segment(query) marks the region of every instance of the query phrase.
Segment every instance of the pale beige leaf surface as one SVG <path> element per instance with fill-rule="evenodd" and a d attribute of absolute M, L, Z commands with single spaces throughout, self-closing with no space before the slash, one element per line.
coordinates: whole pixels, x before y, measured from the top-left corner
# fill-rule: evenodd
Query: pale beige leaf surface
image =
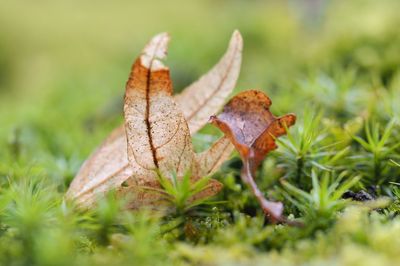
<path fill-rule="evenodd" d="M 99 148 L 97 148 L 89 158 L 82 166 L 74 179 L 70 185 L 66 195 L 66 199 L 74 199 L 79 206 L 90 207 L 95 203 L 96 195 L 101 195 L 107 193 L 111 188 L 116 188 L 130 176 L 134 173 L 129 165 L 126 151 L 122 153 L 120 149 L 126 149 L 127 146 L 125 138 L 121 138 L 121 133 L 124 133 L 124 128 L 120 127 L 113 131 L 110 135 Z"/>
<path fill-rule="evenodd" d="M 199 167 L 199 176 L 205 176 L 210 175 L 214 173 L 218 170 L 222 163 L 226 161 L 232 153 L 234 149 L 234 147 L 228 137 L 224 136 L 218 140 L 207 150 L 203 152 L 196 155 L 196 159 L 198 163 Z"/>
<path fill-rule="evenodd" d="M 238 30 L 233 32 L 228 48 L 225 54 L 215 66 L 198 80 L 189 86 L 180 94 L 175 97 L 188 122 L 192 134 L 197 131 L 205 125 L 209 119 L 210 115 L 215 114 L 221 107 L 234 88 L 239 75 L 242 56 L 243 40 Z"/>

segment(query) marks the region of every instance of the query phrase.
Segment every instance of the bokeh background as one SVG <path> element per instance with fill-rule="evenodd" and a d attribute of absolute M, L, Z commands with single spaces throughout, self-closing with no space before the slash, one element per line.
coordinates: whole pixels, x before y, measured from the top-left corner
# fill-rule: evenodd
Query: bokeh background
<path fill-rule="evenodd" d="M 149 38 L 158 32 L 167 31 L 172 37 L 167 64 L 171 69 L 175 92 L 179 91 L 215 64 L 224 51 L 233 29 L 239 29 L 244 39 L 243 65 L 236 90 L 255 88 L 264 89 L 272 98 L 274 111 L 278 114 L 289 111 L 301 115 L 305 106 L 312 104 L 330 110 L 344 119 L 377 107 L 376 89 L 396 80 L 400 64 L 399 1 L 393 0 L 374 1 L 370 0 L 336 1 L 309 0 L 287 1 L 232 1 L 216 0 L 194 1 L 43 1 L 2 1 L 0 12 L 0 124 L 1 155 L 5 157 L 6 150 L 16 150 L 19 156 L 54 162 L 54 156 L 63 162 L 76 159 L 76 163 L 65 163 L 72 176 L 77 166 L 111 129 L 122 121 L 122 101 L 124 86 L 131 64 Z M 346 114 L 341 110 L 347 105 Z"/>
<path fill-rule="evenodd" d="M 122 101 L 124 86 L 131 64 L 149 38 L 160 31 L 168 31 L 172 37 L 167 63 L 171 69 L 175 91 L 179 91 L 210 68 L 222 56 L 233 29 L 239 29 L 244 39 L 243 64 L 236 90 L 259 88 L 265 90 L 273 99 L 275 113 L 295 112 L 300 116 L 306 106 L 313 105 L 325 109 L 330 114 L 345 120 L 350 117 L 369 114 L 369 110 L 379 108 L 379 95 L 388 91 L 386 87 L 397 87 L 400 61 L 399 1 L 393 0 L 374 1 L 370 0 L 336 1 L 307 0 L 289 1 L 225 1 L 221 0 L 191 1 L 70 1 L 2 1 L 0 12 L 0 124 L 1 155 L 9 157 L 10 149 L 31 163 L 32 158 L 54 164 L 54 156 L 68 174 L 70 180 L 80 163 L 111 129 L 122 121 Z M 396 112 L 396 104 L 388 103 L 389 113 Z M 2 168 L 9 169 L 7 164 Z"/>

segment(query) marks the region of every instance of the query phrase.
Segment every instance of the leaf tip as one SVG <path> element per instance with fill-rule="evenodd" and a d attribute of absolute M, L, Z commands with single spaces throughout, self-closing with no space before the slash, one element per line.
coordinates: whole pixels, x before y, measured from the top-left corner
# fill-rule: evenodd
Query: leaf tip
<path fill-rule="evenodd" d="M 241 34 L 239 30 L 237 29 L 235 29 L 232 34 L 232 39 L 234 39 L 242 43 L 243 41 L 242 35 Z"/>
<path fill-rule="evenodd" d="M 243 47 L 243 39 L 241 33 L 240 34 L 239 30 L 235 29 L 233 33 L 232 34 L 231 39 L 229 45 L 229 47 L 233 47 L 238 50 L 241 51 Z"/>
<path fill-rule="evenodd" d="M 157 70 L 162 68 L 164 67 L 160 61 L 158 60 L 166 58 L 168 46 L 170 40 L 170 36 L 168 33 L 164 32 L 156 35 L 151 39 L 143 49 L 141 57 L 140 57 L 142 65 L 153 70 Z"/>

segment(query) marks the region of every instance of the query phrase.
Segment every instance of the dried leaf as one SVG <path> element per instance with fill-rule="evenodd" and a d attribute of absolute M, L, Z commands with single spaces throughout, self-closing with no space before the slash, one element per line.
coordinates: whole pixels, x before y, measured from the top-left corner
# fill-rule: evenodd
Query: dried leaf
<path fill-rule="evenodd" d="M 158 60 L 163 58 L 165 53 L 168 39 L 167 35 L 161 35 L 159 38 L 155 37 L 145 49 L 142 55 L 134 64 L 126 88 L 124 112 L 125 116 L 125 126 L 128 144 L 128 158 L 134 172 L 135 179 L 139 180 L 139 184 L 144 183 L 150 179 L 157 180 L 157 169 L 164 176 L 169 176 L 174 173 L 181 177 L 188 170 L 193 171 L 194 154 L 188 126 L 182 113 L 172 97 L 172 86 L 168 69 Z"/>
<path fill-rule="evenodd" d="M 271 216 L 273 220 L 281 221 L 283 219 L 282 215 L 283 207 L 282 203 L 278 202 L 271 202 L 265 199 L 262 193 L 258 188 L 253 177 L 257 168 L 261 162 L 270 151 L 277 148 L 275 141 L 276 138 L 286 133 L 286 129 L 294 124 L 296 119 L 295 115 L 291 114 L 277 118 L 268 110 L 271 105 L 271 100 L 264 93 L 254 90 L 249 90 L 239 94 L 229 101 L 220 115 L 211 117 L 211 123 L 219 127 L 232 142 L 238 151 L 243 161 L 242 178 L 244 182 L 248 184 L 259 201 L 265 213 Z"/>
<path fill-rule="evenodd" d="M 174 172 L 181 176 L 188 168 L 193 174 L 193 181 L 204 175 L 214 172 L 221 163 L 226 160 L 232 150 L 232 145 L 227 141 L 220 140 L 212 147 L 201 155 L 195 157 L 192 148 L 188 126 L 179 108 L 172 98 L 172 86 L 169 77 L 169 71 L 160 61 L 165 55 L 169 38 L 167 34 L 159 34 L 152 39 L 144 49 L 142 55 L 133 65 L 131 75 L 127 85 L 125 105 L 126 130 L 129 136 L 127 141 L 124 126 L 117 128 L 106 140 L 88 159 L 83 165 L 72 183 L 66 195 L 67 199 L 74 199 L 80 206 L 89 207 L 95 203 L 97 194 L 104 194 L 112 189 L 117 189 L 121 195 L 136 193 L 135 202 L 132 206 L 154 203 L 159 199 L 152 194 L 143 192 L 139 187 L 151 187 L 155 188 L 159 186 L 155 170 L 164 175 L 169 176 Z M 242 40 L 239 33 L 235 31 L 227 52 L 217 65 L 207 74 L 202 77 L 197 83 L 210 87 L 201 88 L 203 92 L 212 90 L 216 99 L 200 99 L 202 103 L 211 102 L 212 108 L 207 109 L 205 105 L 195 107 L 198 115 L 192 111 L 184 117 L 191 117 L 188 121 L 189 126 L 193 126 L 192 134 L 205 124 L 209 116 L 222 105 L 226 96 L 233 90 L 240 68 Z M 216 194 L 221 189 L 221 185 L 218 181 L 210 180 L 209 186 L 195 197 L 202 198 Z M 182 104 L 195 94 L 195 89 L 200 86 L 189 86 L 191 93 L 178 98 Z M 224 79 L 214 78 L 217 73 L 227 75 Z M 219 82 L 216 87 L 214 81 Z M 211 96 L 206 93 L 205 97 Z"/>

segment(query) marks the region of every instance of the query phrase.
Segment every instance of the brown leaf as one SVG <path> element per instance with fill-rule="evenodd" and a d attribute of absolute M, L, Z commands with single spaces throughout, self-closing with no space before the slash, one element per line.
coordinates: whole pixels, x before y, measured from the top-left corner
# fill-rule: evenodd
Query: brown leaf
<path fill-rule="evenodd" d="M 125 116 L 125 126 L 128 143 L 128 159 L 133 169 L 134 175 L 128 179 L 128 184 L 134 183 L 133 189 L 140 187 L 150 187 L 155 188 L 159 187 L 157 174 L 172 179 L 174 173 L 180 179 L 188 170 L 192 174 L 191 181 L 195 181 L 199 179 L 198 171 L 199 169 L 192 146 L 190 132 L 186 120 L 172 96 L 172 86 L 168 69 L 159 61 L 165 54 L 168 39 L 166 35 L 154 38 L 144 50 L 142 55 L 133 66 L 130 78 L 127 83 L 126 89 L 124 110 Z M 147 203 L 156 202 L 160 199 L 160 195 L 143 192 L 139 194 L 138 200 L 146 199 Z M 216 186 L 203 191 L 198 197 L 207 197 L 217 192 L 213 190 L 221 186 Z"/>
<path fill-rule="evenodd" d="M 149 204 L 159 199 L 152 194 L 146 193 L 137 188 L 144 187 L 157 187 L 158 183 L 155 169 L 159 170 L 163 175 L 169 176 L 174 172 L 181 176 L 184 171 L 191 170 L 193 174 L 192 181 L 196 180 L 205 174 L 211 174 L 229 156 L 233 146 L 225 140 L 218 142 L 206 152 L 195 158 L 192 148 L 188 126 L 179 108 L 172 98 L 172 86 L 169 77 L 169 71 L 160 61 L 165 55 L 169 38 L 167 34 L 159 34 L 152 39 L 144 49 L 142 55 L 133 65 L 131 75 L 127 85 L 125 104 L 126 130 L 129 134 L 128 141 L 123 127 L 117 128 L 106 140 L 88 159 L 83 165 L 72 183 L 66 195 L 67 199 L 74 199 L 80 206 L 89 207 L 95 203 L 97 193 L 101 195 L 112 189 L 117 189 L 120 194 L 137 194 L 134 205 Z M 202 113 L 201 117 L 190 112 L 189 127 L 192 121 L 196 128 L 191 131 L 196 132 L 206 121 L 203 116 L 207 113 L 207 117 L 225 102 L 223 95 L 232 91 L 238 75 L 241 56 L 241 38 L 239 33 L 235 31 L 227 52 L 218 65 L 201 79 L 203 85 L 207 85 L 206 77 L 215 79 L 214 75 L 219 71 L 226 74 L 225 80 L 220 80 L 219 87 L 203 87 L 213 91 L 218 99 L 212 101 L 213 107 L 206 112 L 201 111 L 206 106 L 198 107 L 197 111 Z M 218 181 L 210 180 L 209 186 L 195 197 L 200 198 L 216 194 L 222 186 Z M 195 87 L 191 86 L 191 93 L 178 98 L 185 103 L 188 97 L 193 97 Z M 230 57 L 233 61 L 228 64 Z"/>
<path fill-rule="evenodd" d="M 141 57 L 134 63 L 131 74 L 126 86 L 125 103 L 124 109 L 125 117 L 125 126 L 128 144 L 128 158 L 134 172 L 134 176 L 141 184 L 141 179 L 149 180 L 151 176 L 155 180 L 157 180 L 157 175 L 155 171 L 158 169 L 162 175 L 168 177 L 175 173 L 179 176 L 183 176 L 185 171 L 193 170 L 194 153 L 190 137 L 190 132 L 184 117 L 179 108 L 172 98 L 172 86 L 168 69 L 158 60 L 163 58 L 165 53 L 168 39 L 167 35 L 161 35 L 159 38 L 155 37 L 152 41 L 145 49 Z"/>
<path fill-rule="evenodd" d="M 271 105 L 271 101 L 262 91 L 250 90 L 239 94 L 229 101 L 220 115 L 211 117 L 211 123 L 219 127 L 232 142 L 238 151 L 243 161 L 242 178 L 244 182 L 248 184 L 259 201 L 264 211 L 271 216 L 273 220 L 281 221 L 283 219 L 282 215 L 283 207 L 282 203 L 278 203 L 267 201 L 264 197 L 262 193 L 258 188 L 253 177 L 257 168 L 261 162 L 270 151 L 277 148 L 275 141 L 276 138 L 286 133 L 286 129 L 294 124 L 296 119 L 294 113 L 277 118 L 268 110 Z"/>

